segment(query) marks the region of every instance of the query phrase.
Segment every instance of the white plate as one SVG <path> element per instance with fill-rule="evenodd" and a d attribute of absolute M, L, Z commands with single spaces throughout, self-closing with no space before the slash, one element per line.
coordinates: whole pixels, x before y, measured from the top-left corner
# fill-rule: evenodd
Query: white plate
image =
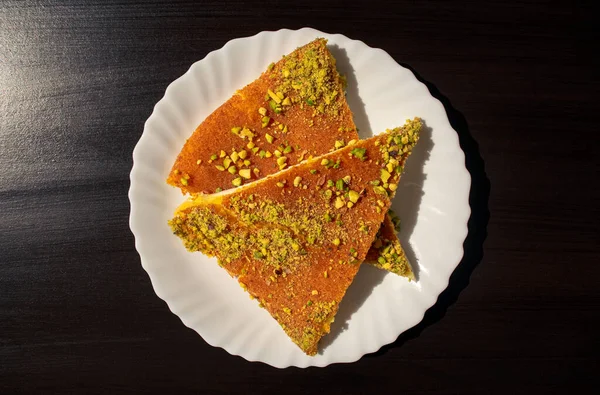
<path fill-rule="evenodd" d="M 450 276 L 462 257 L 470 209 L 468 202 L 470 179 L 456 132 L 451 128 L 443 106 L 410 71 L 400 66 L 385 52 L 339 34 L 329 34 L 306 28 L 296 31 L 262 32 L 252 37 L 236 39 L 192 65 L 184 75 L 171 83 L 145 124 L 144 131 L 134 151 L 129 198 L 131 203 L 130 224 L 143 267 L 148 272 L 156 293 L 185 324 L 196 331 L 210 344 L 251 361 L 260 361 L 279 368 L 291 366 L 325 366 L 332 363 L 351 362 L 392 342 L 404 331 L 417 324 L 447 285 Z M 348 99 L 362 138 L 401 124 L 408 118 L 420 116 L 428 126 L 408 163 L 394 202 L 394 208 L 402 220 L 401 240 L 417 271 L 418 281 L 410 283 L 403 278 L 363 265 L 342 303 L 331 333 L 322 340 L 320 354 L 314 357 L 306 356 L 292 343 L 266 310 L 260 308 L 214 260 L 197 253 L 188 253 L 166 225 L 178 204 L 184 199 L 178 190 L 165 183 L 170 168 L 185 141 L 200 122 L 233 94 L 235 90 L 256 79 L 269 63 L 318 37 L 325 37 L 338 62 L 338 69 L 348 76 Z"/>

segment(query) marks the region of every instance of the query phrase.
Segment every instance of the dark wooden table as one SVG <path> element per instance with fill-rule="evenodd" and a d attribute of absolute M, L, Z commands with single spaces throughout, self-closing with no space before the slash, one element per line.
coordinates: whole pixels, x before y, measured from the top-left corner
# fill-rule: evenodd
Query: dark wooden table
<path fill-rule="evenodd" d="M 5 1 L 0 1 L 0 393 L 258 393 L 295 394 L 326 393 L 565 393 L 594 386 L 598 368 L 600 201 L 598 147 L 598 113 L 599 63 L 593 57 L 599 41 L 591 1 L 555 2 L 400 1 L 332 2 L 265 1 L 253 4 L 245 1 Z M 305 26 L 343 34 L 383 49 L 425 81 L 434 95 L 442 100 L 461 142 L 473 180 L 470 201 L 473 211 L 463 259 L 446 290 L 421 324 L 400 336 L 395 343 L 353 364 L 319 368 L 278 370 L 259 363 L 251 363 L 210 346 L 178 320 L 155 294 L 140 263 L 128 225 L 129 205 L 127 197 L 132 151 L 154 106 L 170 83 L 193 63 L 233 38 L 284 27 L 297 28 Z"/>

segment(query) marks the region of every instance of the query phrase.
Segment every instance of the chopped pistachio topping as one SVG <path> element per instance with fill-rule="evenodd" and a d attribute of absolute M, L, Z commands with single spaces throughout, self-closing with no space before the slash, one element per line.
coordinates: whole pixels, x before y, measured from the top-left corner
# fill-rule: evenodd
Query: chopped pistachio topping
<path fill-rule="evenodd" d="M 387 191 L 381 186 L 374 186 L 373 189 L 376 194 L 384 195 L 387 196 Z"/>
<path fill-rule="evenodd" d="M 272 110 L 277 114 L 279 114 L 282 112 L 282 108 L 273 100 L 269 100 L 269 105 Z"/>
<path fill-rule="evenodd" d="M 282 156 L 277 159 L 277 163 L 280 167 L 286 163 L 287 161 L 287 157 Z"/>
<path fill-rule="evenodd" d="M 266 139 L 268 143 L 273 143 L 274 139 L 275 138 L 271 135 L 267 133 L 266 135 L 265 133 L 265 139 Z"/>
<path fill-rule="evenodd" d="M 365 152 L 366 154 L 366 149 L 364 148 L 355 148 L 349 153 L 353 156 L 361 160 L 365 160 L 366 159 Z"/>
<path fill-rule="evenodd" d="M 245 127 L 240 131 L 240 137 L 244 138 L 248 137 L 250 139 L 254 138 L 256 135 L 249 129 Z"/>
<path fill-rule="evenodd" d="M 269 96 L 276 104 L 280 104 L 282 100 L 281 98 L 270 89 L 269 88 L 267 92 Z"/>
<path fill-rule="evenodd" d="M 238 177 L 233 180 L 232 179 L 232 184 L 237 187 L 238 185 L 239 187 L 242 183 L 242 178 L 240 177 Z"/>
<path fill-rule="evenodd" d="M 379 230 L 376 236 L 375 242 L 372 246 L 377 249 L 378 255 L 376 266 L 400 275 L 407 275 L 411 270 L 407 259 L 398 240 L 396 238 L 394 241 L 388 240 L 382 237 Z M 398 220 L 394 213 L 390 209 L 389 213 L 392 219 L 394 223 L 394 219 Z"/>
<path fill-rule="evenodd" d="M 381 179 L 385 184 L 390 179 L 391 175 L 387 170 L 383 169 L 381 169 Z"/>
<path fill-rule="evenodd" d="M 250 169 L 243 169 L 239 171 L 239 175 L 244 178 L 246 179 L 250 179 L 251 177 L 251 173 Z"/>
<path fill-rule="evenodd" d="M 261 126 L 264 128 L 268 126 L 271 120 L 271 118 L 267 116 L 263 116 L 261 120 Z"/>
<path fill-rule="evenodd" d="M 296 188 L 297 187 L 299 186 L 302 180 L 302 177 L 298 176 L 294 179 L 293 184 Z"/>

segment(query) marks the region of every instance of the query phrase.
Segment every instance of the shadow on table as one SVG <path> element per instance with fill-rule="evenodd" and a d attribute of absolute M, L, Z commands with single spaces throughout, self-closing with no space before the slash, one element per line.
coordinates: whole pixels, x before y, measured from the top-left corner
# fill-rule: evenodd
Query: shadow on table
<path fill-rule="evenodd" d="M 395 342 L 385 346 L 369 356 L 378 356 L 384 354 L 389 350 L 401 346 L 409 340 L 419 337 L 423 330 L 429 326 L 436 323 L 444 317 L 448 308 L 457 300 L 460 293 L 468 286 L 471 274 L 483 257 L 483 245 L 487 235 L 487 226 L 490 215 L 488 207 L 490 188 L 490 182 L 485 172 L 485 164 L 479 152 L 478 145 L 471 135 L 465 117 L 451 105 L 449 99 L 442 95 L 436 87 L 426 81 L 408 65 L 402 63 L 402 66 L 412 71 L 418 80 L 425 84 L 432 95 L 442 103 L 445 109 L 452 127 L 458 133 L 460 145 L 465 155 L 465 164 L 471 176 L 471 186 L 469 200 L 471 214 L 468 224 L 468 234 L 463 244 L 464 252 L 463 258 L 449 279 L 449 285 L 439 296 L 437 302 L 426 312 L 422 321 L 414 327 L 401 334 Z"/>

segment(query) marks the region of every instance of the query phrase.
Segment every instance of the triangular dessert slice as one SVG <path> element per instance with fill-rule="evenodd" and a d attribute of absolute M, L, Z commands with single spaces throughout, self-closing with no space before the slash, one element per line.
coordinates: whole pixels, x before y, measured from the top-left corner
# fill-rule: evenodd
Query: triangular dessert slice
<path fill-rule="evenodd" d="M 220 263 L 275 318 L 293 341 L 307 354 L 315 355 L 320 338 L 328 332 L 341 300 L 363 261 L 388 210 L 405 162 L 418 138 L 421 125 L 420 119 L 415 119 L 404 126 L 303 163 L 238 189 L 211 195 L 199 195 L 180 206 L 170 224 L 174 233 L 182 239 L 187 249 L 218 257 Z"/>
<path fill-rule="evenodd" d="M 185 193 L 213 193 L 232 188 L 269 175 L 313 156 L 317 156 L 342 147 L 359 138 L 344 93 L 343 80 L 337 71 L 335 59 L 327 48 L 325 39 L 317 39 L 293 52 L 268 68 L 259 78 L 239 91 L 201 123 L 185 144 L 173 166 L 167 181 L 171 185 L 178 187 Z M 403 263 L 383 254 L 384 249 L 391 243 L 402 251 L 397 237 L 387 220 L 381 232 L 387 235 L 387 239 L 377 241 L 378 248 L 374 248 L 368 254 L 368 262 L 378 267 L 403 275 Z"/>
<path fill-rule="evenodd" d="M 178 187 L 185 193 L 212 193 L 235 187 L 279 171 L 310 157 L 321 155 L 352 140 L 359 139 L 345 98 L 342 79 L 337 71 L 335 60 L 327 48 L 325 39 L 317 39 L 293 52 L 268 68 L 258 79 L 243 88 L 206 118 L 187 141 L 173 166 L 167 181 L 171 185 Z"/>

